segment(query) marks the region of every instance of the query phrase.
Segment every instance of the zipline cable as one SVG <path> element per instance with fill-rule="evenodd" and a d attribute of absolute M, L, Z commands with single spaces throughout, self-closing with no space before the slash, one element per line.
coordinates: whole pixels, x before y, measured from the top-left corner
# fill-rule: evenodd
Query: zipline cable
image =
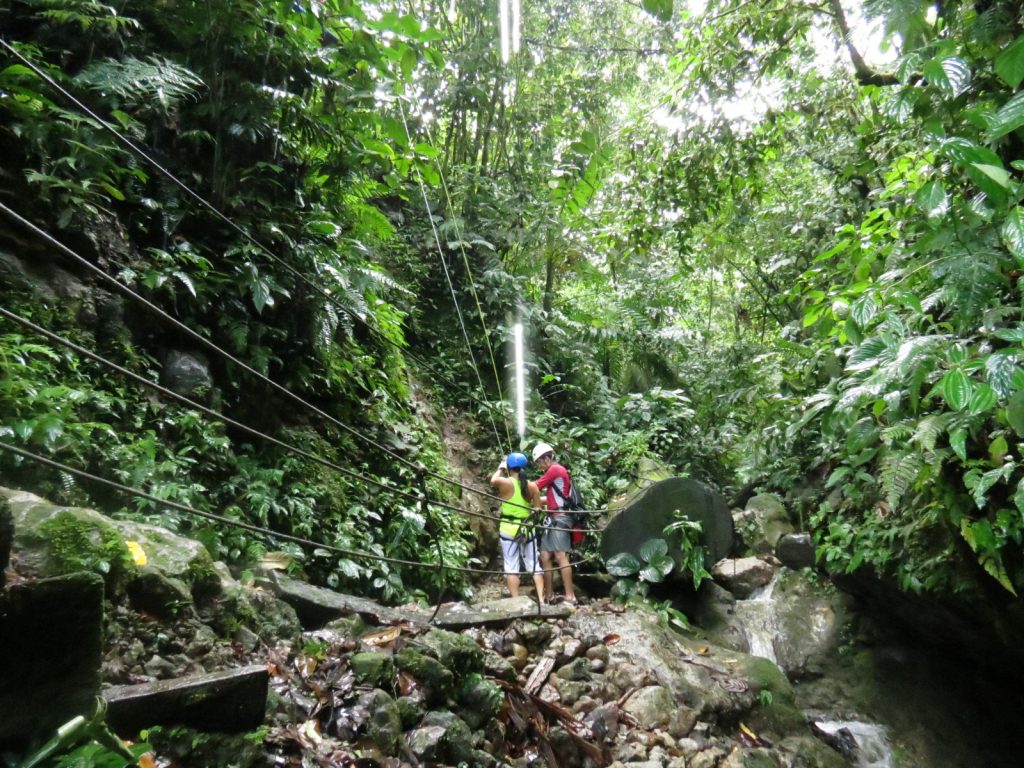
<path fill-rule="evenodd" d="M 501 377 L 497 369 L 496 358 L 491 342 L 490 333 L 482 308 L 464 242 L 464 238 L 458 224 L 458 219 L 441 162 L 435 164 L 455 231 L 464 266 L 482 330 L 497 388 L 499 402 L 503 404 L 505 400 L 502 388 Z M 433 137 L 428 134 L 432 146 L 436 146 Z M 408 137 L 408 127 L 406 123 L 406 132 Z M 506 419 L 506 433 L 508 428 Z M 405 116 L 403 109 L 403 121 Z"/>
<path fill-rule="evenodd" d="M 414 169 L 428 219 L 446 279 L 452 298 L 463 337 L 469 354 L 469 360 L 482 391 L 486 391 L 468 334 L 460 305 L 458 301 L 434 220 L 422 175 L 418 166 L 413 164 Z M 408 145 L 413 143 L 402 99 L 398 98 L 398 103 Z M 492 414 L 487 412 L 498 444 L 501 445 L 501 440 Z M 507 453 L 511 452 L 513 443 L 508 428 L 507 420 L 504 421 L 508 449 Z M 484 331 L 486 338 L 486 327 Z"/>
<path fill-rule="evenodd" d="M 0 449 L 50 467 L 115 489 L 133 496 L 145 499 L 159 506 L 168 507 L 215 522 L 305 546 L 327 550 L 346 556 L 415 567 L 490 575 L 505 575 L 505 571 L 473 568 L 468 566 L 440 566 L 436 564 L 409 560 L 344 548 L 318 541 L 281 532 L 197 509 L 183 503 L 161 498 L 145 492 L 47 458 L 10 444 L 0 441 Z M 587 556 L 571 563 L 575 565 L 593 560 L 596 556 Z"/>
<path fill-rule="evenodd" d="M 356 312 L 343 304 L 299 270 L 286 262 L 215 206 L 190 187 L 133 141 L 124 135 L 114 126 L 91 109 L 38 66 L 1 37 L 0 45 L 7 50 L 80 110 L 95 121 L 138 156 L 150 164 L 173 183 L 271 259 L 322 296 L 333 306 L 363 325 L 377 338 L 401 351 L 420 366 L 449 383 L 490 412 L 495 405 L 477 397 L 470 391 L 401 344 L 388 337 L 386 333 L 376 328 Z"/>
<path fill-rule="evenodd" d="M 119 281 L 1 202 L 0 211 L 29 229 L 59 249 L 66 255 L 98 276 L 121 293 L 138 302 L 185 333 L 188 337 L 216 354 L 229 360 L 256 378 L 360 440 L 419 473 L 423 472 L 441 481 L 499 502 L 496 496 L 480 489 L 461 483 L 429 470 L 397 454 L 367 435 L 339 420 L 330 414 L 279 384 L 187 326 L 147 299 Z"/>
<path fill-rule="evenodd" d="M 181 189 L 276 262 L 318 292 L 331 304 L 362 324 L 376 336 L 399 350 L 429 371 L 448 381 L 474 401 L 484 406 L 489 412 L 495 407 L 492 403 L 479 399 L 452 379 L 430 365 L 374 327 L 352 310 L 339 302 L 330 294 L 282 259 L 186 184 L 134 142 L 122 134 L 117 129 L 82 102 L 48 74 L 4 39 L 0 37 L 0 45 L 14 56 L 84 113 L 90 117 L 141 158 L 149 163 Z M 0 206 L 28 226 L 34 229 L 42 236 L 50 240 L 60 248 L 92 269 L 96 269 L 86 260 L 74 253 L 20 216 L 4 206 Z M 499 501 L 497 497 L 483 490 L 466 485 L 437 474 L 428 472 L 431 476 L 471 492 Z M 275 387 L 281 387 L 221 349 L 222 353 L 255 375 L 262 378 Z M 382 446 L 378 447 L 399 461 L 407 463 L 411 468 L 419 470 L 419 467 L 392 453 Z M 308 403 L 307 405 L 347 430 L 352 430 Z M 605 509 L 588 510 L 588 515 L 611 510 Z M 306 404 L 304 400 L 282 388 L 286 393 Z M 204 344 L 213 344 L 201 337 L 195 336 Z M 95 270 L 106 279 L 113 280 L 101 271 Z M 474 368 L 479 382 L 480 375 L 474 361 Z M 162 310 L 150 304 L 153 309 L 163 314 Z M 497 430 L 492 417 L 491 421 L 497 437 Z M 191 335 L 195 335 L 192 330 L 184 328 Z M 147 304 L 147 300 L 137 297 Z M 114 285 L 122 285 L 114 281 Z"/>
<path fill-rule="evenodd" d="M 0 306 L 0 316 L 102 365 L 137 383 L 200 412 L 209 417 L 288 451 L 362 483 L 375 486 L 391 494 L 416 503 L 422 503 L 424 497 L 342 466 L 326 458 L 281 440 L 206 406 L 105 358 L 98 354 L 27 319 Z M 465 509 L 440 500 L 428 500 L 430 505 L 470 516 L 501 523 L 501 517 Z M 541 530 L 554 530 L 549 526 L 536 526 Z"/>
<path fill-rule="evenodd" d="M 75 261 L 98 276 L 122 294 L 138 302 L 183 332 L 190 338 L 214 353 L 230 361 L 256 378 L 360 440 L 420 474 L 425 474 L 440 481 L 478 495 L 500 504 L 502 500 L 494 494 L 458 481 L 428 469 L 397 454 L 369 436 L 343 422 L 265 375 L 204 337 L 98 267 L 42 229 L 1 202 L 0 211 L 38 235 Z M 525 505 L 516 505 L 526 509 L 532 509 Z"/>

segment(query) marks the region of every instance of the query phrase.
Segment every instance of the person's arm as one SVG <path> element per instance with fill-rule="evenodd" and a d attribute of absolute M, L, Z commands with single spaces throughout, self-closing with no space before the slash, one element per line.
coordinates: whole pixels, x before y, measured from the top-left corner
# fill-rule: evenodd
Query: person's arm
<path fill-rule="evenodd" d="M 531 505 L 536 509 L 541 509 L 543 500 L 541 491 L 537 482 L 530 481 L 529 486 L 531 493 Z"/>
<path fill-rule="evenodd" d="M 535 482 L 539 489 L 544 490 L 556 480 L 554 479 L 558 476 L 554 464 Z"/>
<path fill-rule="evenodd" d="M 499 494 L 503 498 L 511 497 L 511 479 L 506 476 L 507 468 L 506 459 L 503 459 L 495 470 L 490 479 L 490 484 L 498 489 Z"/>

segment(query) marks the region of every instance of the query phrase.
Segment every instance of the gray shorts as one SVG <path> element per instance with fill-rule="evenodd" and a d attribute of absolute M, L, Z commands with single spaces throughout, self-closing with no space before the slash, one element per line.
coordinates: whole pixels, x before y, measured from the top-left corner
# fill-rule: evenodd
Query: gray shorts
<path fill-rule="evenodd" d="M 543 526 L 551 526 L 552 530 L 541 530 L 540 552 L 568 552 L 572 550 L 571 535 L 572 522 L 569 514 L 564 514 L 550 515 L 543 522 Z"/>

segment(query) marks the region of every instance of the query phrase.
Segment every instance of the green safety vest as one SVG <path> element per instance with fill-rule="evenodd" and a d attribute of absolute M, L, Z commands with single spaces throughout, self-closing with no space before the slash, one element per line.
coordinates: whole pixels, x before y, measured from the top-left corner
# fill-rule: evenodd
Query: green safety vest
<path fill-rule="evenodd" d="M 499 531 L 502 536 L 512 539 L 517 538 L 520 534 L 523 523 L 530 517 L 531 512 L 522 494 L 519 481 L 515 479 L 513 484 L 514 490 L 510 499 L 502 501 L 501 510 L 501 516 L 502 520 L 499 526 Z"/>

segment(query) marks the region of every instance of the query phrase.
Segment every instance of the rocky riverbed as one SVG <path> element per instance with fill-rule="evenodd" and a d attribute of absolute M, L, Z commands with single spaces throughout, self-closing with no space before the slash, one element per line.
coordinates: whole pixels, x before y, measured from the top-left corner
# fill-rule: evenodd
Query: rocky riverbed
<path fill-rule="evenodd" d="M 676 768 L 944 767 L 998 764 L 1001 747 L 987 752 L 935 712 L 954 711 L 957 702 L 939 702 L 910 670 L 905 650 L 884 640 L 876 625 L 857 618 L 849 598 L 808 570 L 789 569 L 769 553 L 722 562 L 696 596 L 670 584 L 660 601 L 622 605 L 594 591 L 580 606 L 539 609 L 529 597 L 501 601 L 498 583 L 478 584 L 473 602 L 443 605 L 437 613 L 416 605 L 390 607 L 290 580 L 274 569 L 254 569 L 241 578 L 210 558 L 200 544 L 148 526 L 116 522 L 94 511 L 59 507 L 19 491 L 1 491 L 0 522 L 11 550 L 0 612 L 0 650 L 12 664 L 0 693 L 0 745 L 24 753 L 75 714 L 83 714 L 98 691 L 110 701 L 109 723 L 128 739 L 147 738 L 150 766 L 394 766 L 439 765 Z M 696 623 L 686 629 L 669 598 L 675 593 Z M 798 535 L 779 528 L 776 537 L 795 536 L 793 557 L 807 557 Z M 907 717 L 901 702 L 913 702 L 922 725 Z M 943 728 L 959 745 L 942 752 Z"/>

